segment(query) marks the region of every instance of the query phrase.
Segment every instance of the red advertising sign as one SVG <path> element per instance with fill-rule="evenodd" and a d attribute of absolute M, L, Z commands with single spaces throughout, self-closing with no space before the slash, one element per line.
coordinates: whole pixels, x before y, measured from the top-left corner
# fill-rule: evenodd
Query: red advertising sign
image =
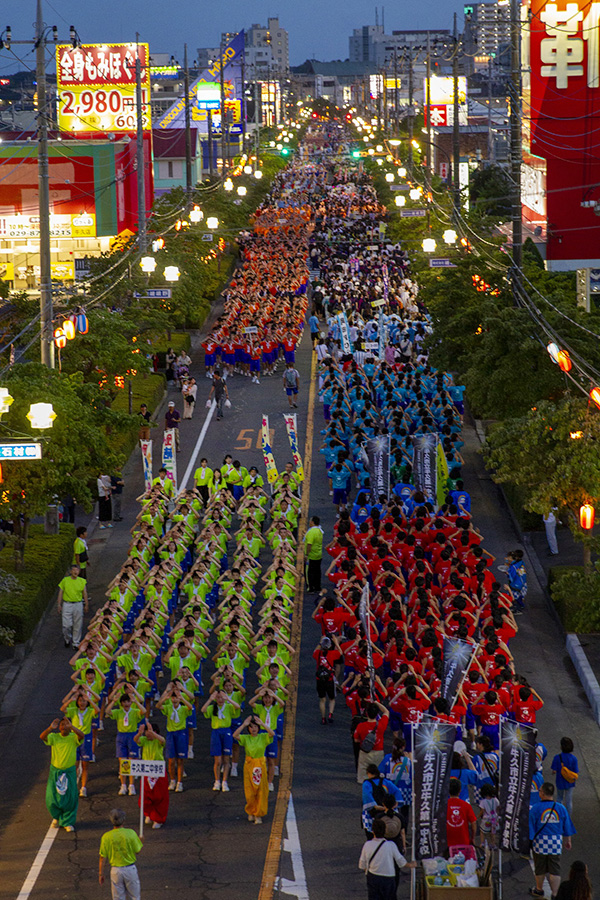
<path fill-rule="evenodd" d="M 59 87 L 82 86 L 135 85 L 136 48 L 139 53 L 142 69 L 142 82 L 146 82 L 149 57 L 148 44 L 129 44 L 100 44 L 84 45 L 74 48 L 70 45 L 58 45 L 57 50 L 57 82 Z"/>
<path fill-rule="evenodd" d="M 447 105 L 440 104 L 434 105 L 432 104 L 430 108 L 431 116 L 431 123 L 432 127 L 440 127 L 448 125 Z M 425 123 L 427 123 L 427 106 L 425 106 Z"/>

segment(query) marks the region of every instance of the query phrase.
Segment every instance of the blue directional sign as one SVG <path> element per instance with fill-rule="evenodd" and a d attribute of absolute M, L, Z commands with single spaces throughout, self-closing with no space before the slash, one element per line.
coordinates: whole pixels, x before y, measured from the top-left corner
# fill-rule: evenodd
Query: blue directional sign
<path fill-rule="evenodd" d="M 157 288 L 155 289 L 148 289 L 146 292 L 146 296 L 150 298 L 157 299 L 167 299 L 171 298 L 172 294 L 172 288 Z"/>
<path fill-rule="evenodd" d="M 7 460 L 30 460 L 42 458 L 42 447 L 41 443 L 35 442 L 11 443 L 0 443 L 0 459 Z"/>
<path fill-rule="evenodd" d="M 422 208 L 417 209 L 401 209 L 400 213 L 401 217 L 426 217 L 426 209 Z"/>
<path fill-rule="evenodd" d="M 450 259 L 446 258 L 429 258 L 429 267 L 434 268 L 443 268 L 456 267 L 455 263 L 452 263 Z"/>

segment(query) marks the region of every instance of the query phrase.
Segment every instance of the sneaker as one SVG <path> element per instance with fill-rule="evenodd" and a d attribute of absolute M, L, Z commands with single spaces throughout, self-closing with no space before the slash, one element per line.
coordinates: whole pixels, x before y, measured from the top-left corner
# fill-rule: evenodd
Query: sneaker
<path fill-rule="evenodd" d="M 158 822 L 154 822 L 152 826 L 153 829 L 159 829 L 161 828 L 163 823 Z"/>
<path fill-rule="evenodd" d="M 295 403 L 293 403 L 293 408 L 296 408 L 297 410 L 298 407 L 299 406 Z M 111 525 L 110 527 L 112 527 Z"/>
<path fill-rule="evenodd" d="M 170 791 L 174 791 L 176 786 L 176 784 L 175 779 L 171 779 L 169 783 L 168 790 Z"/>
<path fill-rule="evenodd" d="M 103 720 L 100 720 L 99 725 L 97 730 L 100 731 L 104 731 L 104 724 Z"/>
<path fill-rule="evenodd" d="M 268 790 L 269 788 L 269 792 L 270 792 L 274 791 L 274 787 L 273 783 L 269 783 Z"/>
<path fill-rule="evenodd" d="M 238 777 L 238 764 L 236 763 L 232 763 L 231 768 L 231 773 L 230 773 L 232 777 Z"/>
<path fill-rule="evenodd" d="M 74 826 L 70 825 L 68 825 L 64 827 L 64 829 L 67 833 L 71 833 L 75 831 Z"/>
<path fill-rule="evenodd" d="M 135 796 L 136 794 L 136 790 L 135 785 L 131 784 L 129 786 L 128 792 L 130 796 Z"/>
<path fill-rule="evenodd" d="M 280 772 L 279 770 L 279 766 L 276 765 L 274 768 L 274 774 L 275 776 L 279 776 Z"/>
<path fill-rule="evenodd" d="M 51 822 L 51 827 L 56 828 L 58 828 L 59 827 L 58 820 L 59 819 L 53 818 Z"/>
<path fill-rule="evenodd" d="M 334 720 L 333 715 L 331 714 L 329 714 L 328 719 L 329 724 L 333 724 Z"/>
<path fill-rule="evenodd" d="M 152 824 L 152 821 L 149 816 L 145 816 L 144 822 L 147 826 L 148 825 Z"/>
<path fill-rule="evenodd" d="M 262 818 L 260 817 L 255 817 L 254 820 L 254 824 L 257 825 L 262 824 Z"/>
<path fill-rule="evenodd" d="M 227 782 L 223 780 L 222 784 L 222 788 L 221 788 L 223 792 L 228 792 L 231 790 L 230 789 Z"/>
<path fill-rule="evenodd" d="M 217 780 L 215 780 L 212 790 L 215 791 L 220 791 L 221 789 L 221 782 Z"/>
<path fill-rule="evenodd" d="M 178 782 L 176 785 L 175 792 L 183 792 L 184 788 L 183 789 L 183 784 L 182 782 Z"/>
<path fill-rule="evenodd" d="M 80 789 L 79 793 L 79 797 L 86 798 L 87 796 L 87 788 L 84 786 L 83 785 Z"/>
<path fill-rule="evenodd" d="M 188 754 L 187 758 L 189 759 L 193 759 L 194 757 L 194 753 L 193 748 L 194 747 L 190 746 L 188 748 Z"/>
<path fill-rule="evenodd" d="M 123 783 L 120 787 L 118 794 L 119 796 L 123 796 L 127 794 L 127 786 Z"/>
<path fill-rule="evenodd" d="M 67 648 L 69 648 L 71 644 L 70 640 L 65 639 L 64 642 L 64 646 Z"/>
<path fill-rule="evenodd" d="M 322 726 L 327 724 L 325 717 L 323 717 L 321 721 Z"/>

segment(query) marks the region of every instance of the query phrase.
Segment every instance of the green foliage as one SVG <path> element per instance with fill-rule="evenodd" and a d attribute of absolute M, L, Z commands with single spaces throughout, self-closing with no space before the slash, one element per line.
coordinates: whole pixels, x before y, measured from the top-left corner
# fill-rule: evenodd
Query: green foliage
<path fill-rule="evenodd" d="M 596 563 L 592 571 L 586 574 L 585 570 L 580 567 L 561 567 L 554 573 L 550 586 L 552 599 L 555 604 L 566 632 L 589 633 L 600 631 L 600 563 Z"/>
<path fill-rule="evenodd" d="M 0 628 L 10 629 L 14 631 L 14 639 L 18 642 L 26 641 L 31 635 L 40 617 L 54 597 L 58 583 L 64 575 L 71 561 L 75 536 L 75 529 L 73 525 L 61 524 L 59 535 L 45 535 L 43 525 L 31 525 L 30 536 L 25 551 L 23 568 L 17 571 L 11 547 L 7 546 L 0 553 L 0 566 L 4 571 L 17 577 L 22 589 L 18 592 L 0 591 Z"/>
<path fill-rule="evenodd" d="M 132 388 L 132 402 L 133 418 L 129 417 L 129 401 L 128 380 L 125 381 L 125 388 L 118 391 L 110 407 L 116 412 L 127 414 L 127 425 L 110 435 L 110 444 L 113 452 L 123 464 L 138 443 L 139 425 L 137 414 L 141 404 L 145 403 L 151 413 L 156 409 L 163 396 L 165 388 L 165 377 L 161 374 L 151 374 L 143 373 L 131 378 Z"/>
<path fill-rule="evenodd" d="M 511 196 L 512 191 L 510 179 L 506 170 L 498 165 L 489 165 L 475 170 L 470 177 L 470 199 L 478 214 L 505 220 L 510 216 L 512 211 Z"/>

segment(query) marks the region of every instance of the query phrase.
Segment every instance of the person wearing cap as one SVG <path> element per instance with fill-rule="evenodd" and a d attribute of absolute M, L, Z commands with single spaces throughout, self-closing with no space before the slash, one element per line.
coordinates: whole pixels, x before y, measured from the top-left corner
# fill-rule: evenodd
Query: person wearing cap
<path fill-rule="evenodd" d="M 165 430 L 174 429 L 176 450 L 179 452 L 180 448 L 179 423 L 181 418 L 179 411 L 175 407 L 174 401 L 169 401 L 167 411 L 165 415 Z"/>
<path fill-rule="evenodd" d="M 333 714 L 335 706 L 335 666 L 342 658 L 337 637 L 323 636 L 312 654 L 316 662 L 316 684 L 321 716 L 321 725 L 333 724 Z M 329 703 L 329 710 L 328 719 L 326 719 L 326 713 L 327 699 Z"/>

